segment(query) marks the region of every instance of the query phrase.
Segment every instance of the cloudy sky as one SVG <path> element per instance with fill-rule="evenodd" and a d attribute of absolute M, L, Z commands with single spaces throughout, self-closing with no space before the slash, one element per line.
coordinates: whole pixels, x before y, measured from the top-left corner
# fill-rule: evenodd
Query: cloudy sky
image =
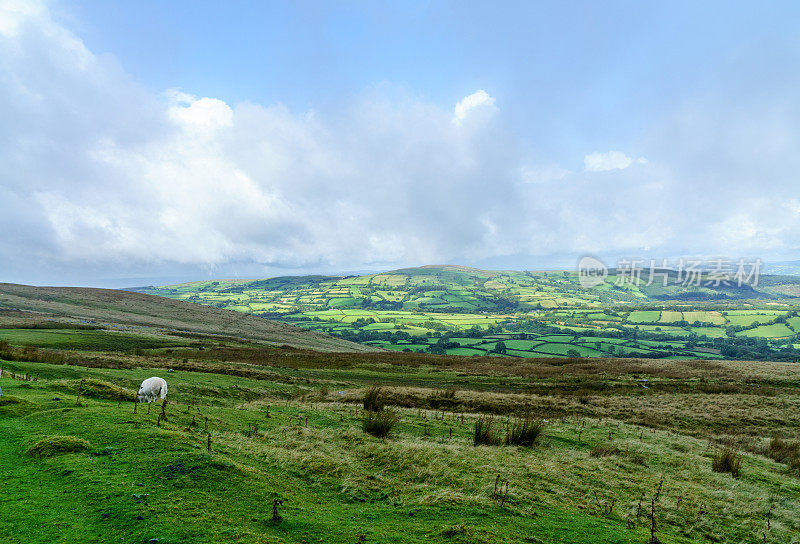
<path fill-rule="evenodd" d="M 692 255 L 792 260 L 800 258 L 800 8 L 795 2 L 362 2 L 261 2 L 0 0 L 0 282 L 127 286 L 216 277 L 254 277 L 313 272 L 353 272 L 437 263 L 509 268 L 572 267 L 580 256 L 667 258 Z"/>

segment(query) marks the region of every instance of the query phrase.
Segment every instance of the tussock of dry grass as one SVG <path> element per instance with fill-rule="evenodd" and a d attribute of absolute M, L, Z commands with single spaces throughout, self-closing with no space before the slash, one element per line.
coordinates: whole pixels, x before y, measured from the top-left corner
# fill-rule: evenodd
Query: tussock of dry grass
<path fill-rule="evenodd" d="M 480 415 L 475 421 L 474 425 L 473 442 L 475 446 L 484 445 L 493 446 L 501 444 L 502 442 L 499 431 L 495 425 L 495 421 L 493 416 L 488 416 Z"/>
<path fill-rule="evenodd" d="M 365 411 L 372 412 L 378 412 L 384 409 L 384 398 L 381 386 L 373 385 L 365 391 L 363 401 L 363 407 Z"/>
<path fill-rule="evenodd" d="M 800 442 L 784 440 L 777 436 L 773 436 L 766 449 L 765 454 L 769 457 L 778 462 L 786 464 L 793 471 L 800 472 Z"/>
<path fill-rule="evenodd" d="M 365 432 L 379 438 L 384 438 L 389 436 L 400 420 L 398 413 L 392 410 L 383 409 L 379 411 L 367 411 L 364 418 L 363 427 Z"/>
<path fill-rule="evenodd" d="M 777 436 L 773 436 L 769 443 L 766 453 L 769 457 L 778 462 L 787 463 L 793 458 L 800 455 L 800 442 L 784 440 Z"/>
<path fill-rule="evenodd" d="M 603 457 L 618 455 L 620 452 L 619 448 L 611 444 L 600 443 L 593 446 L 589 453 L 590 457 L 598 458 Z"/>
<path fill-rule="evenodd" d="M 544 429 L 544 423 L 540 420 L 535 419 L 532 415 L 528 414 L 523 417 L 514 419 L 509 425 L 505 439 L 505 444 L 509 445 L 527 447 L 533 447 L 539 439 Z"/>
<path fill-rule="evenodd" d="M 742 456 L 734 449 L 727 447 L 717 452 L 716 451 L 712 459 L 712 470 L 715 472 L 721 472 L 728 473 L 737 478 L 741 475 Z"/>

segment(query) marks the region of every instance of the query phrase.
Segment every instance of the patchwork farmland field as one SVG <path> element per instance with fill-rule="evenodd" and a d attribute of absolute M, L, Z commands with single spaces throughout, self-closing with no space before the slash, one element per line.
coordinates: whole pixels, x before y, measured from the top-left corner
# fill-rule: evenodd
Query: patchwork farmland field
<path fill-rule="evenodd" d="M 362 276 L 334 277 L 317 276 L 272 278 L 263 280 L 223 280 L 137 289 L 143 292 L 255 314 L 383 349 L 467 355 L 508 355 L 516 357 L 571 356 L 639 356 L 657 358 L 695 358 L 701 352 L 705 358 L 800 359 L 794 345 L 800 342 L 799 299 L 784 295 L 800 282 L 800 277 L 766 276 L 761 286 L 688 287 L 678 283 L 648 287 L 645 281 L 624 283 L 612 272 L 601 287 L 582 289 L 574 272 L 490 271 L 451 266 L 431 266 Z M 544 336 L 567 332 L 570 339 L 552 344 L 540 340 Z"/>

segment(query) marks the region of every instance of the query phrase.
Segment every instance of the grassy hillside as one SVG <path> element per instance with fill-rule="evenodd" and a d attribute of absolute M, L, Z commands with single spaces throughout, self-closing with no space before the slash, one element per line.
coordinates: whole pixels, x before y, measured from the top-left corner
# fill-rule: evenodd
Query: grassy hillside
<path fill-rule="evenodd" d="M 0 284 L 0 339 L 14 340 L 21 335 L 32 335 L 23 330 L 38 326 L 51 329 L 58 324 L 65 326 L 97 327 L 110 330 L 106 332 L 80 332 L 81 341 L 88 341 L 90 336 L 101 345 L 105 345 L 102 339 L 112 335 L 111 345 L 123 340 L 122 330 L 149 334 L 151 343 L 175 343 L 183 335 L 182 343 L 186 344 L 186 334 L 217 335 L 323 351 L 361 351 L 374 349 L 282 323 L 221 309 L 125 291 L 102 289 L 51 287 L 38 287 L 10 284 Z M 30 338 L 34 345 L 52 340 Z M 16 328 L 24 329 L 15 333 L 8 330 Z"/>
<path fill-rule="evenodd" d="M 142 289 L 148 293 L 274 318 L 306 328 L 386 349 L 468 355 L 503 354 L 521 357 L 576 356 L 636 356 L 660 358 L 753 358 L 795 360 L 800 357 L 800 318 L 798 312 L 800 278 L 789 276 L 761 276 L 758 286 L 714 285 L 707 275 L 700 276 L 700 285 L 685 285 L 671 272 L 666 287 L 643 276 L 639 282 L 620 282 L 621 276 L 614 269 L 602 285 L 591 289 L 582 288 L 574 272 L 487 271 L 455 266 L 430 266 L 369 275 L 345 277 L 306 276 L 251 280 L 210 281 Z"/>
<path fill-rule="evenodd" d="M 0 541 L 12 543 L 88 542 L 437 543 L 525 543 L 648 542 L 652 530 L 659 542 L 797 542 L 800 534 L 800 367 L 791 363 L 463 357 L 397 353 L 325 354 L 219 340 L 196 347 L 151 347 L 138 354 L 130 351 L 57 349 L 0 343 L 0 456 L 3 460 L 4 487 L 0 499 Z M 533 447 L 473 444 L 476 419 L 491 414 L 499 434 L 525 414 L 543 428 Z M 364 432 L 363 398 L 374 384 L 380 384 L 379 401 L 400 420 L 383 440 Z M 160 420 L 161 407 L 134 406 L 130 399 L 141 380 L 154 374 L 167 378 L 170 389 L 165 421 Z M 739 476 L 712 470 L 712 463 L 727 450 L 742 461 Z M 276 498 L 285 502 L 277 507 L 280 520 L 271 520 Z"/>

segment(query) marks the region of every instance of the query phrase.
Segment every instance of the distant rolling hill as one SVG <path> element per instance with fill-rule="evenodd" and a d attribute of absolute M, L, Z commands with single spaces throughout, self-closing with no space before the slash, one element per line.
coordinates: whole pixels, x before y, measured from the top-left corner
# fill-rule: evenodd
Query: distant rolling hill
<path fill-rule="evenodd" d="M 575 271 L 489 271 L 460 266 L 436 265 L 357 276 L 295 276 L 250 280 L 218 280 L 140 289 L 144 292 L 270 318 L 356 342 L 391 350 L 466 355 L 504 354 L 519 357 L 577 356 L 604 357 L 623 355 L 662 358 L 736 358 L 793 360 L 800 357 L 800 276 L 761 275 L 757 284 L 719 281 L 707 271 L 698 272 L 699 283 L 673 271 L 659 270 L 651 283 L 644 272 L 638 282 L 621 270 L 611 269 L 603 282 L 595 287 L 583 288 Z"/>
<path fill-rule="evenodd" d="M 770 274 L 779 275 L 789 275 L 800 276 L 800 261 L 796 260 L 797 261 L 770 262 L 765 265 L 765 271 Z"/>
<path fill-rule="evenodd" d="M 135 292 L 105 289 L 57 287 L 39 287 L 0 283 L 0 322 L 9 323 L 37 320 L 54 320 L 68 323 L 89 322 L 121 329 L 168 334 L 178 332 L 228 336 L 247 340 L 320 351 L 339 352 L 353 352 L 374 351 L 373 347 L 357 344 L 293 326 L 242 313 Z"/>
<path fill-rule="evenodd" d="M 730 285 L 709 286 L 681 285 L 674 271 L 669 271 L 669 282 L 665 288 L 657 278 L 650 286 L 645 277 L 639 285 L 617 285 L 618 271 L 612 269 L 605 283 L 598 288 L 583 289 L 574 271 L 490 271 L 451 265 L 432 265 L 359 276 L 290 276 L 265 279 L 203 281 L 169 286 L 140 288 L 140 292 L 232 309 L 241 312 L 273 316 L 289 315 L 298 312 L 340 309 L 366 309 L 390 311 L 487 312 L 525 311 L 569 306 L 631 304 L 698 301 L 696 302 L 757 300 L 761 301 L 784 300 L 800 296 L 800 276 L 762 276 L 760 285 Z"/>

